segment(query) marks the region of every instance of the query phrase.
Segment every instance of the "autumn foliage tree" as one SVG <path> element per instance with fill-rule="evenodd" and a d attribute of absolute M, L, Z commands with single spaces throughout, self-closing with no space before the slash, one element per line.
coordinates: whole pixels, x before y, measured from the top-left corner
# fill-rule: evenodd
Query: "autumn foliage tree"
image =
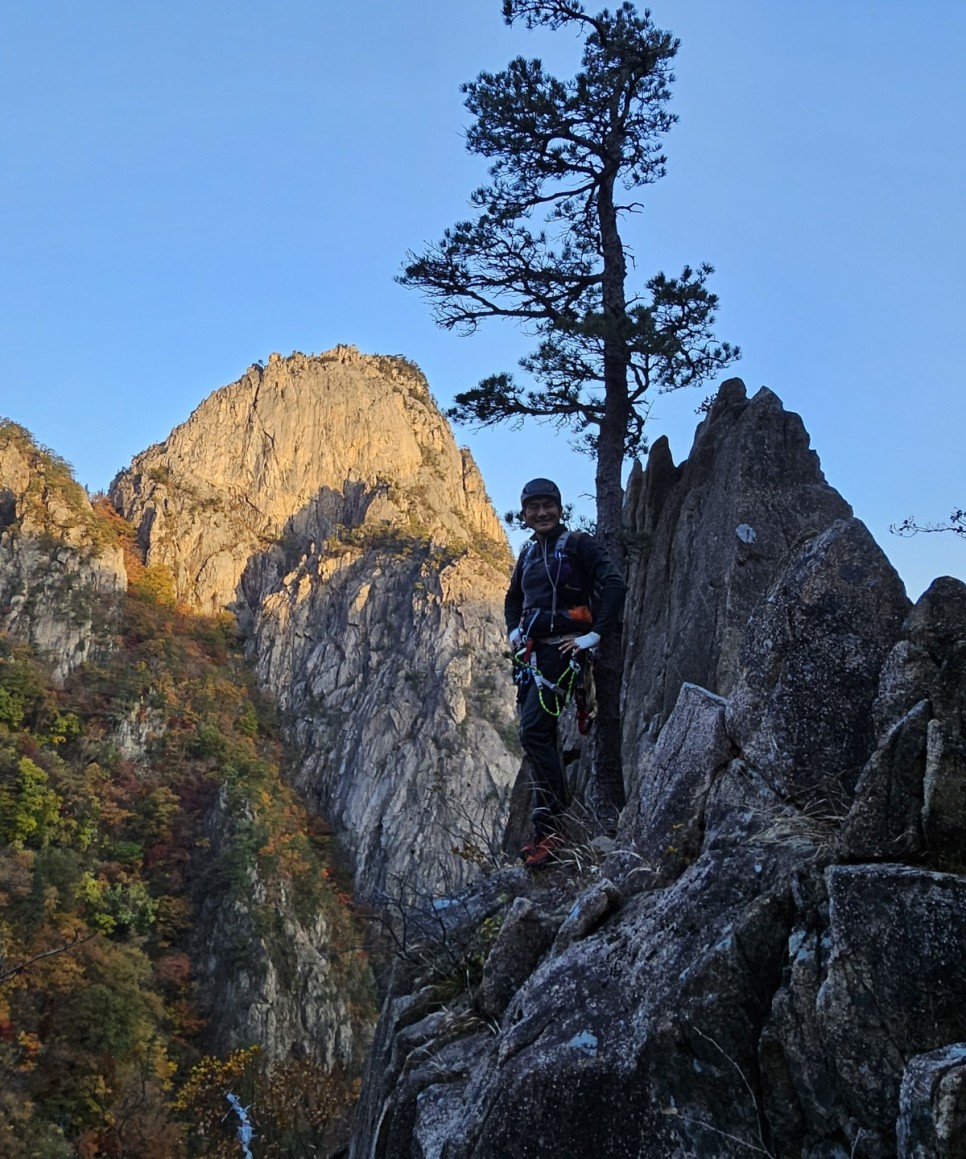
<path fill-rule="evenodd" d="M 355 1095 L 352 1076 L 310 1060 L 265 1060 L 252 1048 L 220 1060 L 206 1055 L 205 1013 L 192 960 L 203 902 L 216 893 L 246 908 L 269 940 L 282 904 L 303 921 L 323 912 L 331 938 L 332 970 L 356 1019 L 375 1019 L 361 937 L 329 866 L 330 843 L 282 779 L 284 756 L 273 704 L 259 693 L 231 618 L 195 616 L 175 606 L 169 575 L 128 556 L 130 587 L 111 620 L 111 637 L 63 686 L 53 684 L 48 663 L 31 645 L 0 633 L 0 1159 L 84 1157 L 170 1159 L 241 1152 L 228 1127 L 208 1131 L 206 1113 L 226 1117 L 226 1094 L 240 1075 L 258 1095 L 260 1132 L 255 1156 L 315 1154 L 345 1119 Z M 225 800 L 232 837 L 217 854 L 208 839 L 208 819 L 219 799 Z M 119 736 L 131 720 L 150 725 L 137 764 L 122 754 Z M 102 531 L 133 542 L 133 528 L 101 510 Z M 211 1088 L 198 1093 L 198 1074 L 209 1075 Z M 233 1071 L 240 1055 L 248 1067 Z"/>

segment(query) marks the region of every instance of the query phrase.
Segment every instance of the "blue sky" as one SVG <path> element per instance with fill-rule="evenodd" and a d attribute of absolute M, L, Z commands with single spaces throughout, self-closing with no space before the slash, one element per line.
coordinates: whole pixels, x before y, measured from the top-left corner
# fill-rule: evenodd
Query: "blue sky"
<path fill-rule="evenodd" d="M 0 261 L 0 334 L 4 355 L 0 410 L 72 462 L 82 483 L 99 490 L 142 448 L 165 437 L 205 396 L 272 352 L 319 352 L 344 341 L 372 353 L 402 353 L 420 363 L 441 403 L 493 371 L 512 368 L 528 342 L 511 326 L 497 322 L 468 339 L 437 330 L 421 297 L 392 282 L 405 255 L 465 213 L 467 196 L 485 172 L 463 149 L 460 83 L 523 53 L 567 75 L 580 47 L 569 33 L 531 34 L 502 25 L 499 0 L 370 0 L 352 5 L 324 0 L 0 0 Z M 961 443 L 966 426 L 965 151 L 966 7 L 956 0 L 810 0 L 654 0 L 653 18 L 682 38 L 673 106 L 680 118 L 668 140 L 669 176 L 645 192 L 646 207 L 629 234 L 640 278 L 706 259 L 716 266 L 720 335 L 743 347 L 736 369 L 752 390 L 766 384 L 805 420 L 828 477 L 867 523 L 916 596 L 938 574 L 966 575 L 966 544 L 947 534 L 897 540 L 887 526 L 908 515 L 939 521 L 966 499 Z M 548 473 L 588 511 L 593 469 L 558 434 L 540 427 L 521 434 L 456 432 L 473 450 L 499 511 L 512 506 L 523 477 Z M 650 437 L 667 432 L 678 461 L 689 452 L 697 405 L 712 388 L 655 399 Z"/>

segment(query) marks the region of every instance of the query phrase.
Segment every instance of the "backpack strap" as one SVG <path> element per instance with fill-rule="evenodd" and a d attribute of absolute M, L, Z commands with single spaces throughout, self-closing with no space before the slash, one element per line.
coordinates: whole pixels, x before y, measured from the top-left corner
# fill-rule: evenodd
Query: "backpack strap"
<path fill-rule="evenodd" d="M 557 560 L 562 559 L 569 546 L 571 553 L 575 552 L 575 545 L 572 541 L 572 536 L 582 534 L 578 532 L 574 533 L 567 528 L 555 543 L 554 548 L 553 558 Z M 517 560 L 519 565 L 524 565 L 538 545 L 538 540 L 530 539 L 525 544 Z"/>

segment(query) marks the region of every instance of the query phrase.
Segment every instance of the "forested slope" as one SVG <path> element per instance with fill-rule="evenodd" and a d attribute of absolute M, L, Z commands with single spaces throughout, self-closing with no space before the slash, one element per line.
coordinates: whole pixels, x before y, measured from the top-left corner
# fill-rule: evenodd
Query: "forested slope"
<path fill-rule="evenodd" d="M 7 423 L 0 430 L 0 484 L 6 513 L 0 538 L 3 581 L 10 581 L 11 561 L 33 560 L 17 573 L 19 602 L 0 608 L 7 630 L 0 640 L 0 1156 L 176 1156 L 236 1154 L 225 1091 L 255 1105 L 266 1154 L 296 1154 L 330 1136 L 353 1097 L 353 1079 L 367 1046 L 374 1010 L 368 968 L 348 896 L 338 882 L 327 827 L 308 816 L 282 778 L 286 760 L 273 703 L 257 692 L 231 616 L 203 617 L 176 606 L 169 571 L 141 565 L 130 528 L 104 503 L 93 511 L 59 460 L 36 447 L 22 429 Z M 44 645 L 56 637 L 35 630 L 39 620 L 76 626 L 83 604 L 83 661 L 70 665 Z M 86 584 L 89 567 L 124 548 L 129 590 Z M 28 619 L 12 615 L 31 596 L 31 575 L 47 576 L 46 597 Z M 48 578 L 57 572 L 74 578 L 52 596 Z M 298 994 L 273 1004 L 281 979 Z M 30 467 L 25 476 L 9 469 L 13 456 Z M 52 509 L 62 514 L 58 521 L 38 517 Z M 235 988 L 224 1000 L 229 974 Z"/>

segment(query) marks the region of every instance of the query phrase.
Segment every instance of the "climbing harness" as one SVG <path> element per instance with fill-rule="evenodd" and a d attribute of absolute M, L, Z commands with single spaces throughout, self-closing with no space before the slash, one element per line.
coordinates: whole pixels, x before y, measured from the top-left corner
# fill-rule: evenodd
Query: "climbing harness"
<path fill-rule="evenodd" d="M 536 685 L 541 708 L 552 716 L 557 718 L 572 695 L 576 704 L 578 728 L 582 735 L 589 734 L 595 710 L 592 678 L 589 664 L 583 665 L 572 656 L 567 667 L 556 683 L 549 680 L 537 667 L 534 646 L 534 633 L 542 644 L 558 644 L 581 633 L 571 630 L 576 626 L 589 631 L 593 622 L 593 613 L 590 607 L 584 604 L 558 609 L 558 588 L 575 593 L 579 588 L 566 586 L 573 572 L 570 567 L 563 571 L 568 548 L 574 553 L 572 532 L 565 528 L 553 545 L 552 555 L 547 552 L 547 543 L 532 539 L 520 557 L 518 567 L 522 570 L 532 563 L 542 564 L 549 584 L 550 607 L 524 608 L 520 624 L 523 644 L 512 656 L 515 682 L 522 698 L 531 683 Z M 567 622 L 558 626 L 558 616 Z"/>
<path fill-rule="evenodd" d="M 551 716 L 558 717 L 574 690 L 578 675 L 582 673 L 582 665 L 572 657 L 567 667 L 556 684 L 541 673 L 536 663 L 534 641 L 528 637 L 523 647 L 513 655 L 514 671 L 514 681 L 520 689 L 525 688 L 532 682 L 537 686 L 540 706 Z M 544 698 L 545 689 L 554 695 L 552 706 L 548 706 Z M 547 643 L 558 642 L 554 639 L 547 639 Z"/>

